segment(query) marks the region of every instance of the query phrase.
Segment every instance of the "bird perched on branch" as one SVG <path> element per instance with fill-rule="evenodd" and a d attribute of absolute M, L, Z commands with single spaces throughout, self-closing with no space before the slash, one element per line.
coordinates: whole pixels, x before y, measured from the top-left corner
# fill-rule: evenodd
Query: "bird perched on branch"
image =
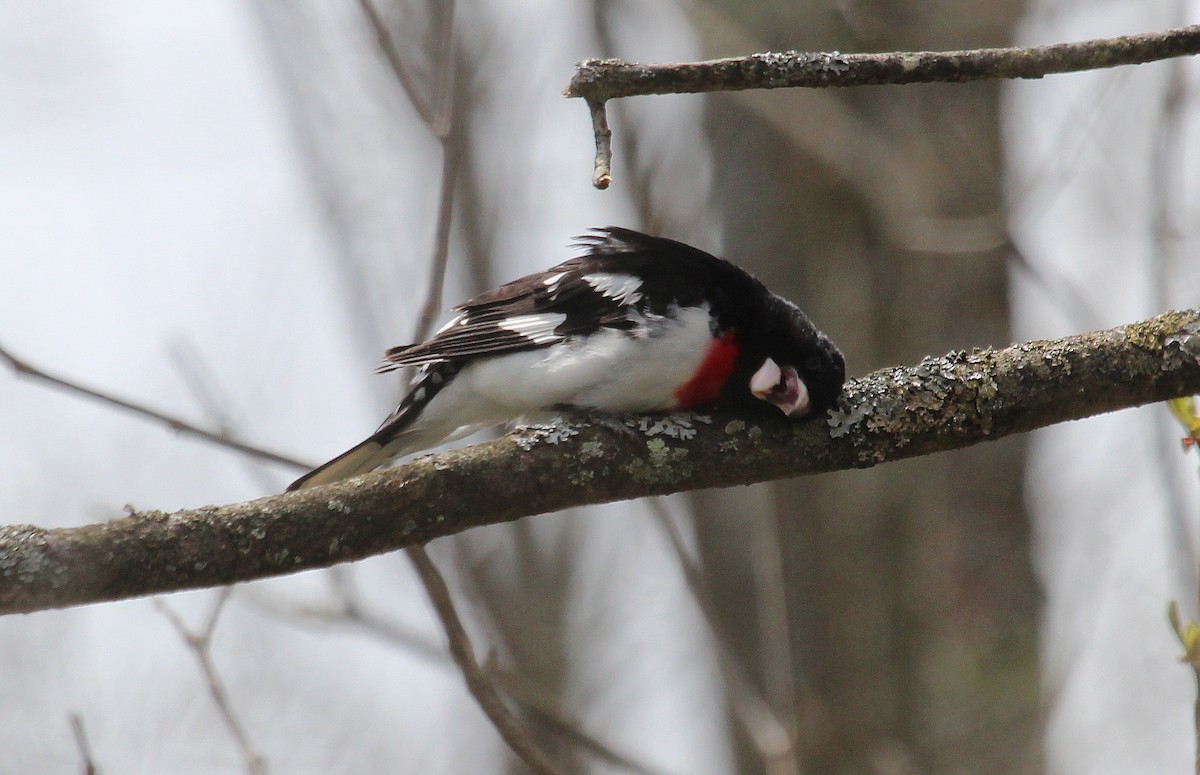
<path fill-rule="evenodd" d="M 734 264 L 682 243 L 610 226 L 578 239 L 583 254 L 543 272 L 520 278 L 455 307 L 457 315 L 426 342 L 389 349 L 377 372 L 411 366 L 420 367 L 407 396 L 371 437 L 291 484 L 289 491 L 332 482 L 373 470 L 400 457 L 485 428 L 549 410 L 574 410 L 618 414 L 680 411 L 707 408 L 766 408 L 794 419 L 817 416 L 835 403 L 845 378 L 844 356 L 796 305 L 770 292 L 761 282 Z"/>

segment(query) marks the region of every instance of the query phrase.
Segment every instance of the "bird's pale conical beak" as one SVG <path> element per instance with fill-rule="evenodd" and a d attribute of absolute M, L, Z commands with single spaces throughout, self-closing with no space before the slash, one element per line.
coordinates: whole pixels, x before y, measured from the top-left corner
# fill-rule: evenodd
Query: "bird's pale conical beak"
<path fill-rule="evenodd" d="M 810 408 L 810 399 L 807 387 L 794 368 L 790 366 L 779 367 L 772 359 L 767 358 L 759 369 L 755 372 L 750 381 L 750 389 L 753 395 L 778 407 L 787 417 L 798 418 L 805 416 Z"/>

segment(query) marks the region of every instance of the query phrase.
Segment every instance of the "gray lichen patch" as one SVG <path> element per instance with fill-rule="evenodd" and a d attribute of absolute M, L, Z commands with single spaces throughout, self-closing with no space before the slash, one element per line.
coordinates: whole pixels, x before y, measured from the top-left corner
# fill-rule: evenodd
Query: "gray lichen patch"
<path fill-rule="evenodd" d="M 866 403 L 857 403 L 859 404 L 844 407 L 840 406 L 835 410 L 831 411 L 826 422 L 830 428 L 830 435 L 834 438 L 839 438 L 848 434 L 873 411 L 873 405 Z"/>
<path fill-rule="evenodd" d="M 531 451 L 533 447 L 541 443 L 556 445 L 565 441 L 570 438 L 579 434 L 579 427 L 560 417 L 556 417 L 550 423 L 530 424 L 519 427 L 514 432 L 514 438 L 518 446 L 524 451 Z"/>
<path fill-rule="evenodd" d="M 625 421 L 625 425 L 640 432 L 646 436 L 651 437 L 662 435 L 683 440 L 693 439 L 697 434 L 696 423 L 711 424 L 712 420 L 711 416 L 688 413 L 677 413 L 673 414 L 635 417 Z"/>
<path fill-rule="evenodd" d="M 1173 370 L 1187 363 L 1193 363 L 1200 364 L 1200 320 L 1194 320 L 1181 326 L 1179 331 L 1166 337 L 1163 342 L 1163 361 L 1160 368 L 1164 371 Z"/>
<path fill-rule="evenodd" d="M 649 437 L 664 436 L 684 440 L 693 439 L 697 434 L 697 424 L 712 424 L 712 416 L 693 413 L 673 413 L 675 414 L 626 416 L 612 415 L 583 415 L 581 419 L 556 417 L 548 423 L 536 423 L 523 425 L 514 430 L 513 436 L 518 446 L 524 451 L 530 451 L 538 444 L 558 445 L 579 434 L 581 428 L 595 426 L 608 428 L 619 433 L 625 429 Z M 591 449 L 584 452 L 585 457 L 603 457 L 602 445 L 592 443 Z"/>
<path fill-rule="evenodd" d="M 996 353 L 986 350 L 969 352 L 957 350 L 940 357 L 927 357 L 914 366 L 886 369 L 851 383 L 826 421 L 833 438 L 850 437 L 860 443 L 867 434 L 882 434 L 891 438 L 891 448 L 899 449 L 908 445 L 914 436 L 936 429 L 940 432 L 959 432 L 972 427 L 990 434 L 992 426 L 991 415 L 1001 389 L 992 375 L 996 367 Z"/>
<path fill-rule="evenodd" d="M 62 567 L 50 558 L 50 543 L 47 531 L 34 525 L 0 525 L 0 547 L 5 547 L 0 553 L 0 579 L 15 581 L 19 584 L 29 584 L 41 579 L 49 578 L 51 587 L 60 587 L 66 581 Z M 4 592 L 0 589 L 0 598 L 4 598 Z"/>

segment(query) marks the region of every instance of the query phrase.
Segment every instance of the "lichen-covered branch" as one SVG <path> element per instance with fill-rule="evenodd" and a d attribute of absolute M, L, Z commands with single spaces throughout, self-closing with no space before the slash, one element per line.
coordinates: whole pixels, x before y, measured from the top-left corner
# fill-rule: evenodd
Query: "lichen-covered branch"
<path fill-rule="evenodd" d="M 627 63 L 619 59 L 593 59 L 580 61 L 564 95 L 598 101 L 631 96 L 795 87 L 837 87 L 967 81 L 993 79 L 1036 79 L 1048 75 L 1136 64 L 1182 56 L 1200 54 L 1200 24 L 1167 31 L 1026 48 L 993 48 L 937 52 L 900 52 L 843 54 L 836 52 L 773 52 L 690 63 L 650 64 Z"/>
<path fill-rule="evenodd" d="M 875 464 L 962 447 L 1056 423 L 1200 392 L 1200 309 L 1192 309 L 1105 331 L 972 353 L 956 352 L 913 365 L 886 369 L 849 381 L 835 413 L 818 421 L 797 424 L 769 415 L 698 415 L 639 418 L 634 435 L 617 433 L 603 423 L 536 427 L 489 442 L 332 485 L 242 503 L 165 513 L 133 510 L 123 520 L 54 530 L 27 525 L 0 526 L 0 612 L 23 612 L 251 580 L 363 558 L 485 525 L 575 506 L 710 487 L 724 487 Z"/>
<path fill-rule="evenodd" d="M 1200 24 L 1167 31 L 1026 48 L 995 48 L 938 52 L 899 52 L 842 54 L 838 52 L 774 52 L 689 63 L 649 64 L 628 63 L 618 59 L 592 59 L 581 61 L 563 95 L 587 100 L 597 140 L 594 185 L 603 189 L 610 183 L 611 151 L 601 145 L 600 125 L 607 127 L 606 101 L 617 98 L 658 94 L 692 93 L 797 87 L 838 87 L 972 81 L 990 79 L 1037 79 L 1047 75 L 1131 65 L 1200 53 Z"/>

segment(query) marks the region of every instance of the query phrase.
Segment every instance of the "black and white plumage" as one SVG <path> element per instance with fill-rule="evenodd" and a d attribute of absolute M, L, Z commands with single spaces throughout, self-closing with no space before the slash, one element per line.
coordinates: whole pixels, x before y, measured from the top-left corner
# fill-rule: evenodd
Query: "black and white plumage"
<path fill-rule="evenodd" d="M 546 271 L 520 278 L 455 307 L 457 315 L 426 342 L 389 349 L 378 372 L 416 365 L 420 369 L 406 398 L 370 438 L 291 484 L 290 490 L 336 481 L 371 470 L 404 455 L 485 428 L 549 410 L 585 410 L 611 413 L 660 412 L 712 407 L 765 407 L 793 418 L 817 416 L 835 402 L 846 376 L 842 354 L 794 304 L 770 292 L 760 281 L 733 264 L 682 243 L 611 226 L 578 239 L 584 253 Z"/>

